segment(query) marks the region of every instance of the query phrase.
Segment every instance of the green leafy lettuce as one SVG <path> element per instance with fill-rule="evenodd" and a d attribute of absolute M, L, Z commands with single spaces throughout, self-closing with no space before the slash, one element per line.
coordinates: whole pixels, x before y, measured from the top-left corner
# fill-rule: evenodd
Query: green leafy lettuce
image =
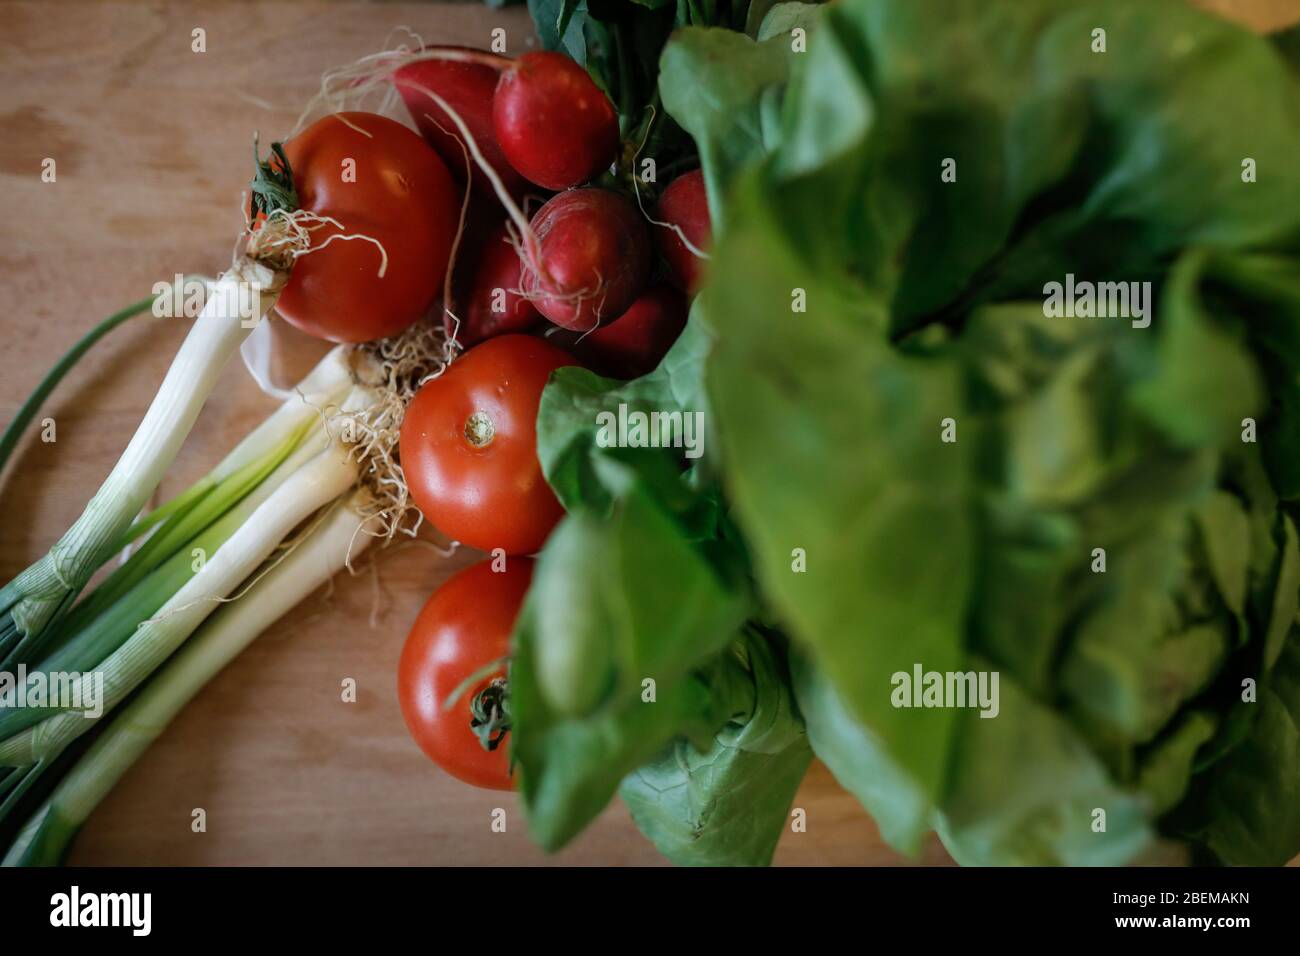
<path fill-rule="evenodd" d="M 806 655 L 794 682 L 814 748 L 903 850 L 934 824 L 958 860 L 977 863 L 1117 863 L 1134 858 L 1154 831 L 1193 840 L 1227 863 L 1286 858 L 1297 852 L 1295 776 L 1282 771 L 1254 781 L 1269 812 L 1235 813 L 1231 840 L 1216 834 L 1227 814 L 1187 823 L 1176 807 L 1207 802 L 1209 780 L 1231 780 L 1248 740 L 1295 758 L 1293 711 L 1274 697 L 1291 691 L 1274 661 L 1288 659 L 1295 608 L 1294 431 L 1300 171 L 1285 159 L 1300 147 L 1296 83 L 1267 42 L 1174 3 L 879 3 L 840 3 L 827 11 L 787 87 L 779 142 L 729 179 L 727 228 L 714 251 L 702 312 L 715 337 L 705 370 L 727 496 L 752 554 L 762 594 Z M 999 716 L 893 707 L 889 679 L 917 662 L 932 670 L 998 670 L 1002 681 Z M 1155 304 L 1148 329 L 1126 320 L 1047 316 L 1044 286 L 1070 274 L 1095 281 L 1150 281 Z M 1246 677 L 1274 702 L 1240 703 Z M 1092 52 L 1092 29 L 1105 26 L 1107 53 Z M 793 548 L 807 551 L 807 571 L 792 571 Z M 1242 157 L 1269 171 L 1248 182 Z"/>
<path fill-rule="evenodd" d="M 642 831 L 675 863 L 768 863 L 811 749 L 875 818 L 889 843 L 912 854 L 933 828 L 959 862 L 977 864 L 1118 864 L 1136 859 L 1158 839 L 1180 841 L 1215 863 L 1281 863 L 1300 851 L 1300 534 L 1300 165 L 1300 90 L 1290 37 L 1258 38 L 1173 0 L 1018 0 L 844 0 L 832 5 L 594 4 L 553 6 L 548 45 L 580 48 L 589 70 L 639 103 L 660 102 L 686 139 L 662 140 L 675 162 L 697 150 L 716 227 L 707 281 L 684 335 L 654 373 L 628 384 L 562 369 L 545 391 L 537 428 L 542 469 L 569 513 L 544 550 L 514 639 L 512 745 L 530 829 L 548 849 L 563 845 L 619 791 Z M 677 448 L 605 448 L 597 416 L 617 409 L 704 414 L 704 455 L 687 460 Z M 919 667 L 932 672 L 998 675 L 997 710 L 898 706 L 894 682 Z M 1122 318 L 1066 317 L 1045 307 L 1052 283 L 1133 283 L 1146 308 Z M 629 80 L 597 39 L 613 22 L 653 14 L 663 20 Z"/>

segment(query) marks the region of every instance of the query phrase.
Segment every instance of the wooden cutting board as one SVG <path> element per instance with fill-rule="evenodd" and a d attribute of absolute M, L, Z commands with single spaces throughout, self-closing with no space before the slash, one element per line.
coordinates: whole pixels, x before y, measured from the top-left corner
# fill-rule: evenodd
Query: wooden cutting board
<path fill-rule="evenodd" d="M 85 329 L 175 273 L 220 271 L 242 224 L 241 193 L 250 176 L 253 129 L 267 142 L 289 130 L 326 70 L 391 45 L 395 27 L 408 26 L 428 41 L 486 47 L 493 27 L 504 27 L 512 55 L 536 45 L 524 10 L 494 11 L 475 4 L 243 3 L 22 3 L 0 3 L 0 190 L 4 211 L 0 264 L 5 349 L 0 350 L 0 418 L 7 420 L 50 365 Z M 549 859 L 528 843 L 513 796 L 474 790 L 443 775 L 410 743 L 394 698 L 395 666 L 408 626 L 431 590 L 474 555 L 445 560 L 425 545 L 390 550 L 352 579 L 345 576 L 277 623 L 197 697 L 103 803 L 80 835 L 70 861 L 79 864 L 655 864 L 661 860 L 616 804 L 569 848 Z M 0 576 L 7 579 L 43 552 L 77 516 L 131 436 L 185 331 L 180 321 L 140 319 L 116 331 L 71 375 L 40 413 L 55 420 L 56 442 L 27 441 L 0 480 Z M 807 833 L 786 833 L 776 858 L 787 865 L 908 863 L 885 846 L 859 805 L 816 765 L 795 800 L 807 813 Z M 196 479 L 272 408 L 236 362 L 230 365 L 161 490 L 164 498 Z M 1252 12 L 1257 25 L 1268 27 L 1300 15 L 1293 1 L 1218 4 Z M 490 815 L 497 806 L 507 810 L 507 832 L 493 833 Z M 949 862 L 933 840 L 918 862 Z M 356 703 L 340 700 L 343 679 L 357 681 Z M 191 832 L 192 810 L 206 810 L 207 831 Z M 44 158 L 56 160 L 56 182 L 40 181 Z M 205 30 L 206 53 L 192 52 L 193 30 Z"/>

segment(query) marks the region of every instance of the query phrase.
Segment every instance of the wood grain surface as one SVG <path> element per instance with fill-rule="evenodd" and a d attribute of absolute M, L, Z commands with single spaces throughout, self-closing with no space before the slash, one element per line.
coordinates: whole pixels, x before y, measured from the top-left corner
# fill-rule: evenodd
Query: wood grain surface
<path fill-rule="evenodd" d="M 485 46 L 492 27 L 505 26 L 511 54 L 536 43 L 525 12 L 456 4 L 268 3 L 22 3 L 0 3 L 0 331 L 0 418 L 7 419 L 59 355 L 92 324 L 179 272 L 216 272 L 226 264 L 241 224 L 241 192 L 250 176 L 252 132 L 260 129 L 264 143 L 290 129 L 325 70 L 386 47 L 396 27 L 408 26 L 432 42 Z M 196 698 L 94 813 L 71 853 L 75 864 L 654 864 L 661 861 L 617 804 L 566 850 L 549 859 L 529 844 L 513 796 L 474 790 L 445 777 L 422 756 L 406 734 L 394 695 L 396 661 L 409 623 L 433 587 L 475 555 L 443 560 L 431 549 L 414 545 L 388 551 L 356 577 L 345 576 L 277 623 Z M 45 551 L 78 515 L 129 439 L 186 329 L 179 320 L 137 319 L 105 339 L 59 389 L 41 414 L 56 421 L 56 442 L 28 439 L 0 481 L 0 578 L 7 579 Z M 776 861 L 795 865 L 907 863 L 882 844 L 872 822 L 821 766 L 814 767 L 795 801 L 809 813 L 807 833 L 784 835 Z M 160 490 L 166 497 L 200 476 L 275 404 L 257 391 L 237 361 L 230 365 Z M 1296 2 L 1217 3 L 1252 14 L 1260 27 L 1300 17 Z M 492 833 L 489 816 L 496 806 L 507 809 L 507 833 Z M 358 700 L 343 704 L 339 686 L 347 676 L 358 681 Z M 57 182 L 42 183 L 39 172 L 46 156 L 57 161 Z M 949 861 L 932 840 L 916 863 Z M 207 810 L 207 833 L 191 833 L 191 811 Z M 191 30 L 206 30 L 207 52 L 191 52 Z M 309 350 L 295 345 L 290 353 L 302 369 Z"/>

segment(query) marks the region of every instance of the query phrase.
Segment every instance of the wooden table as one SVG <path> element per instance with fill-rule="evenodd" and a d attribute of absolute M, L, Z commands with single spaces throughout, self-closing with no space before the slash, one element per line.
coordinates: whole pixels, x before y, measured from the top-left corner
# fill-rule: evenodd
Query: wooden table
<path fill-rule="evenodd" d="M 485 46 L 492 27 L 505 26 L 511 54 L 536 43 L 524 10 L 494 11 L 476 5 L 292 3 L 0 3 L 0 191 L 5 215 L 0 247 L 4 348 L 0 353 L 0 417 L 7 419 L 49 366 L 86 328 L 177 272 L 214 272 L 224 267 L 241 224 L 241 193 L 250 177 L 251 133 L 259 128 L 264 142 L 290 129 L 324 71 L 385 47 L 394 27 L 404 25 L 437 42 Z M 661 861 L 617 803 L 564 852 L 548 859 L 528 842 L 513 796 L 474 790 L 449 779 L 426 760 L 407 736 L 394 695 L 396 661 L 409 624 L 428 593 L 472 555 L 445 561 L 425 547 L 394 549 L 357 578 L 344 577 L 279 622 L 201 693 L 107 798 L 86 826 L 70 858 L 76 864 L 650 864 Z M 141 319 L 111 334 L 63 385 L 41 413 L 56 420 L 56 443 L 27 442 L 1 477 L 0 576 L 7 579 L 47 549 L 78 514 L 132 434 L 185 331 L 180 321 Z M 817 765 L 795 801 L 809 813 L 807 833 L 785 835 L 776 858 L 786 864 L 908 863 L 884 846 L 863 810 Z M 258 392 L 236 361 L 228 369 L 161 489 L 164 497 L 196 479 L 275 404 Z M 1284 22 L 1294 2 L 1248 4 L 1261 26 Z M 492 833 L 489 816 L 495 807 L 507 808 L 507 833 Z M 356 703 L 342 703 L 339 684 L 348 676 L 358 683 Z M 932 840 L 919 862 L 948 862 L 943 849 Z M 207 832 L 191 833 L 191 812 L 206 809 Z M 206 30 L 206 53 L 192 53 L 192 30 Z M 40 181 L 45 157 L 56 159 L 56 182 Z"/>

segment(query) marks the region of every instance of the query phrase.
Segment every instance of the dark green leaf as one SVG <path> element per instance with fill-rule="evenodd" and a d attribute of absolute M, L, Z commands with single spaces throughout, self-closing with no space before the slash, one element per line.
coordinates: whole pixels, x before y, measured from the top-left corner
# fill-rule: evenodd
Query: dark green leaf
<path fill-rule="evenodd" d="M 1138 789 L 1148 796 L 1152 802 L 1154 815 L 1159 816 L 1176 806 L 1184 797 L 1192 774 L 1196 754 L 1199 748 L 1212 737 L 1218 726 L 1219 720 L 1214 714 L 1204 711 L 1195 711 L 1188 714 L 1168 736 L 1156 744 L 1150 753 L 1145 756 L 1138 782 Z"/>
<path fill-rule="evenodd" d="M 601 467 L 623 473 L 605 478 L 617 494 L 606 519 L 581 511 L 562 520 L 538 557 L 532 585 L 515 628 L 511 670 L 512 756 L 519 768 L 521 793 L 531 833 L 548 849 L 557 848 L 579 831 L 611 798 L 620 780 L 681 734 L 704 746 L 726 719 L 748 707 L 736 687 L 753 686 L 747 672 L 736 678 L 724 652 L 750 610 L 745 590 L 720 578 L 715 567 L 641 485 L 634 469 L 609 461 Z M 654 701 L 645 701 L 647 686 L 654 687 Z"/>
<path fill-rule="evenodd" d="M 872 816 L 886 842 L 903 853 L 914 854 L 919 850 L 922 837 L 930 830 L 932 803 L 874 736 L 850 714 L 832 685 L 806 657 L 796 654 L 790 662 L 797 701 L 806 723 L 809 740 L 816 755 L 829 768 L 839 784 L 855 796 Z"/>
<path fill-rule="evenodd" d="M 1170 828 L 1207 848 L 1221 862 L 1228 865 L 1281 865 L 1287 862 L 1300 844 L 1300 640 L 1295 631 L 1287 641 L 1267 681 L 1261 683 L 1257 703 L 1243 705 L 1259 710 L 1251 731 L 1229 755 L 1206 772 L 1194 778 L 1187 803 L 1179 808 L 1170 822 Z"/>
<path fill-rule="evenodd" d="M 996 717 L 986 719 L 971 711 L 964 716 L 954 752 L 950 793 L 944 801 L 939 832 L 954 859 L 965 865 L 1117 865 L 1132 859 L 1149 841 L 1145 802 L 1119 789 L 1080 737 L 1059 715 L 1030 699 L 1012 680 L 1003 678 L 999 685 L 1000 708 Z"/>
<path fill-rule="evenodd" d="M 680 865 L 766 865 L 770 862 L 779 837 L 787 823 L 791 802 L 812 757 L 803 727 L 792 700 L 788 674 L 764 637 L 751 634 L 739 645 L 754 685 L 753 710 L 733 717 L 715 736 L 711 746 L 702 751 L 681 737 L 660 756 L 625 778 L 619 791 L 639 828 L 669 860 Z"/>
<path fill-rule="evenodd" d="M 668 113 L 693 137 L 701 158 L 715 231 L 725 220 L 722 200 L 727 182 L 743 164 L 763 154 L 772 144 L 765 136 L 762 115 L 763 98 L 777 95 L 787 76 L 788 47 L 778 42 L 759 44 L 740 34 L 717 28 L 689 28 L 677 32 L 665 48 L 660 61 L 659 91 Z"/>
<path fill-rule="evenodd" d="M 958 442 L 941 441 L 944 420 L 962 409 L 958 369 L 950 362 L 907 358 L 891 351 L 879 337 L 880 317 L 867 296 L 848 296 L 803 265 L 783 241 L 780 225 L 758 216 L 757 184 L 749 182 L 732 193 L 748 227 L 723 238 L 703 300 L 704 316 L 719 334 L 708 364 L 710 404 L 718 419 L 728 491 L 755 558 L 760 584 L 791 633 L 815 651 L 815 657 L 853 715 L 874 731 L 925 795 L 937 796 L 943 781 L 953 714 L 943 710 L 903 712 L 890 705 L 890 676 L 919 662 L 930 670 L 956 670 L 962 659 L 962 628 L 971 577 L 970 506 L 965 496 L 966 452 L 974 437 L 959 420 Z M 792 311 L 795 289 L 806 294 L 807 312 Z M 807 571 L 795 570 L 796 548 L 806 555 Z"/>
<path fill-rule="evenodd" d="M 679 470 L 682 463 L 701 467 L 700 459 L 713 454 L 708 415 L 701 382 L 708 345 L 707 333 L 700 322 L 693 319 L 654 372 L 630 382 L 605 379 L 581 368 L 559 369 L 544 391 L 538 414 L 538 453 L 545 476 L 566 509 L 591 508 L 603 512 L 609 508 L 611 496 L 595 475 L 595 460 L 607 456 L 609 432 L 602 430 L 602 414 L 618 417 L 628 412 L 670 416 L 671 434 L 680 438 L 681 447 L 628 449 L 623 457 L 640 459 L 644 468 Z M 687 447 L 688 437 L 696 447 Z"/>

